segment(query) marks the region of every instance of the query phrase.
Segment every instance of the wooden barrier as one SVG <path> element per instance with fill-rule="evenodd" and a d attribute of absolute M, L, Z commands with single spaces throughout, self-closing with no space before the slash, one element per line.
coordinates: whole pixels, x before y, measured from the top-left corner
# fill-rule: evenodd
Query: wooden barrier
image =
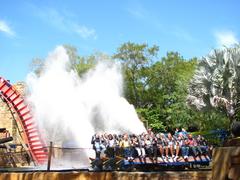
<path fill-rule="evenodd" d="M 26 180 L 38 180 L 42 179 L 47 180 L 54 180 L 52 179 L 62 180 L 110 180 L 114 179 L 121 180 L 125 179 L 130 180 L 136 179 L 137 180 L 142 180 L 140 179 L 149 180 L 184 180 L 190 179 L 193 180 L 210 180 L 211 178 L 211 171 L 173 171 L 151 172 L 80 172 L 72 171 L 70 172 L 39 172 L 17 173 L 0 173 L 0 179 L 15 180 L 21 179 Z"/>
<path fill-rule="evenodd" d="M 238 146 L 233 146 L 231 147 L 224 147 L 214 148 L 213 153 L 212 172 L 212 176 L 214 180 L 223 180 L 228 179 L 239 180 L 240 178 L 240 147 Z"/>

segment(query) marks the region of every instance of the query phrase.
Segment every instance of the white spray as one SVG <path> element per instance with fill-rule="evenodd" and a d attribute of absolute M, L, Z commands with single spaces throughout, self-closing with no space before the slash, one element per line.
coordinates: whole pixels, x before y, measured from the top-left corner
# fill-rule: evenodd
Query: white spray
<path fill-rule="evenodd" d="M 128 103 L 122 96 L 122 89 L 123 81 L 119 66 L 112 63 L 101 62 L 93 69 L 88 72 L 83 78 L 79 78 L 76 72 L 68 70 L 69 63 L 69 59 L 65 49 L 61 45 L 51 52 L 45 62 L 45 69 L 39 78 L 34 73 L 30 73 L 27 78 L 27 84 L 29 88 L 28 102 L 33 106 L 33 112 L 42 133 L 46 137 L 47 141 L 53 141 L 55 145 L 61 146 L 66 142 L 74 140 L 77 144 L 78 147 L 87 148 L 91 148 L 91 138 L 93 134 L 100 131 L 105 132 L 111 132 L 118 133 L 129 132 L 139 134 L 145 131 L 145 129 L 138 117 L 133 106 Z"/>

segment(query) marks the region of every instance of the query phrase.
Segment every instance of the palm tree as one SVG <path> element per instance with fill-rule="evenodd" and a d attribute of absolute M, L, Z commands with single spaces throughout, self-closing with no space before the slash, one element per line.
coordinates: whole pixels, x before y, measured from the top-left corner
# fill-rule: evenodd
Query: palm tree
<path fill-rule="evenodd" d="M 188 88 L 189 94 L 187 98 L 187 104 L 200 110 L 208 110 L 212 108 L 218 109 L 222 112 L 226 113 L 229 118 L 231 123 L 237 119 L 238 108 L 240 100 L 240 43 L 230 48 L 217 49 L 210 52 L 207 57 L 203 57 L 199 63 L 194 75 L 190 83 Z"/>

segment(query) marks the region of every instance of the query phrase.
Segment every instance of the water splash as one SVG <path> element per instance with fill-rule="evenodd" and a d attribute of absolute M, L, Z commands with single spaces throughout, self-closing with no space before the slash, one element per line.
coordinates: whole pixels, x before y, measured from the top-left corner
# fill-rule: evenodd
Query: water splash
<path fill-rule="evenodd" d="M 142 123 L 138 118 L 136 113 L 134 107 L 127 102 L 122 95 L 122 91 L 123 81 L 119 65 L 112 63 L 102 61 L 93 69 L 86 73 L 84 77 L 80 78 L 74 70 L 69 71 L 69 59 L 65 49 L 61 46 L 58 46 L 46 59 L 44 69 L 40 77 L 36 76 L 34 73 L 30 73 L 27 77 L 27 84 L 29 88 L 28 102 L 33 106 L 33 112 L 42 133 L 46 137 L 47 141 L 53 141 L 55 145 L 60 146 L 67 142 L 73 141 L 77 142 L 77 147 L 87 148 L 91 148 L 90 140 L 93 134 L 98 131 L 119 133 L 128 132 L 139 134 L 146 130 L 145 129 Z"/>

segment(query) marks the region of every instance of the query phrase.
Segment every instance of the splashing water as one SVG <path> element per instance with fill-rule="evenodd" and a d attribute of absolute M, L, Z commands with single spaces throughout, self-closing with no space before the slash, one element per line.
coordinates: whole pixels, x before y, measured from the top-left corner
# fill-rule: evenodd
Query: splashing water
<path fill-rule="evenodd" d="M 33 106 L 33 113 L 42 133 L 46 138 L 47 142 L 53 141 L 55 145 L 61 146 L 65 143 L 71 141 L 77 142 L 77 147 L 87 148 L 91 148 L 91 138 L 93 134 L 100 131 L 104 132 L 119 133 L 127 132 L 139 134 L 145 131 L 145 129 L 142 123 L 138 118 L 133 106 L 128 103 L 122 96 L 122 89 L 123 81 L 119 66 L 112 63 L 101 62 L 93 69 L 88 72 L 83 78 L 79 78 L 76 72 L 68 70 L 69 64 L 69 59 L 65 49 L 61 45 L 51 52 L 45 62 L 45 69 L 39 78 L 34 73 L 30 73 L 27 78 L 27 83 L 29 90 L 28 102 Z M 87 155 L 83 155 L 86 161 Z"/>

